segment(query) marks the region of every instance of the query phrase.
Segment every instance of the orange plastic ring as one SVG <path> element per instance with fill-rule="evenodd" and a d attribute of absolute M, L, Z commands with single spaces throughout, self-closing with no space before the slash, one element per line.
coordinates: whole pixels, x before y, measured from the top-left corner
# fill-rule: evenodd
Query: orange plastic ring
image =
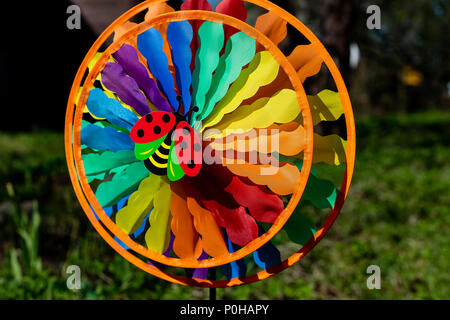
<path fill-rule="evenodd" d="M 188 268 L 209 268 L 229 263 L 240 259 L 260 248 L 279 232 L 297 206 L 307 182 L 312 164 L 313 140 L 313 125 L 307 97 L 302 85 L 297 76 L 294 68 L 280 50 L 265 36 L 254 28 L 235 18 L 217 13 L 201 11 L 178 11 L 178 12 L 162 14 L 133 28 L 116 41 L 104 51 L 84 82 L 83 89 L 75 112 L 73 145 L 75 149 L 74 156 L 79 179 L 83 190 L 90 204 L 97 215 L 107 228 L 132 250 L 150 259 L 170 266 Z M 296 91 L 304 122 L 303 123 L 306 133 L 306 147 L 304 151 L 303 165 L 296 189 L 288 205 L 266 233 L 257 238 L 241 249 L 229 255 L 217 257 L 205 260 L 199 260 L 170 258 L 148 249 L 134 241 L 117 226 L 104 212 L 87 180 L 82 162 L 80 139 L 82 117 L 90 88 L 112 53 L 119 49 L 123 43 L 150 28 L 168 22 L 195 19 L 206 20 L 223 23 L 230 25 L 244 32 L 265 46 L 271 53 L 288 75 Z"/>
<path fill-rule="evenodd" d="M 347 133 L 347 145 L 346 160 L 347 166 L 343 182 L 335 205 L 323 226 L 309 242 L 299 251 L 280 264 L 268 270 L 261 271 L 256 274 L 239 279 L 224 280 L 216 281 L 194 279 L 176 276 L 163 272 L 139 259 L 123 248 L 113 239 L 91 212 L 88 217 L 93 225 L 101 235 L 118 253 L 141 269 L 154 275 L 171 282 L 186 285 L 193 285 L 203 287 L 227 287 L 237 285 L 246 284 L 265 279 L 291 266 L 307 254 L 325 235 L 331 227 L 340 211 L 348 192 L 354 169 L 355 151 L 356 140 L 354 120 L 350 101 L 346 87 L 337 67 L 324 47 L 311 31 L 293 16 L 277 6 L 265 0 L 247 0 L 275 13 L 282 17 L 308 38 L 323 59 L 336 83 L 340 96 L 346 119 Z M 66 116 L 65 136 L 66 154 L 71 178 L 77 195 L 80 199 L 83 208 L 87 213 L 91 210 L 85 198 L 78 180 L 72 156 L 72 120 L 74 104 L 70 102 L 75 100 L 76 92 L 72 89 Z M 163 0 L 155 0 L 143 3 L 130 10 L 117 20 L 115 24 L 122 24 L 132 17 L 135 13 L 146 9 L 150 4 L 167 2 Z M 80 70 L 93 56 L 104 40 L 99 38 L 86 56 L 74 82 L 74 87 L 80 84 L 83 74 Z M 111 34 L 115 27 L 114 23 L 104 32 Z"/>

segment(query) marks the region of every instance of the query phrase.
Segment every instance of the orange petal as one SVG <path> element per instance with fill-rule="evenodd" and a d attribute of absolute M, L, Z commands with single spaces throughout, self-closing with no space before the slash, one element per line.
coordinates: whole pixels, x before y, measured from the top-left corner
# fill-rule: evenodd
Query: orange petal
<path fill-rule="evenodd" d="M 310 77 L 318 73 L 320 70 L 323 60 L 313 46 L 314 45 L 300 45 L 295 48 L 290 55 L 288 59 L 296 70 L 299 77 L 302 82 L 304 82 L 306 78 Z"/>
<path fill-rule="evenodd" d="M 194 225 L 197 231 L 202 235 L 201 242 L 202 246 L 206 253 L 213 257 L 225 256 L 229 254 L 227 247 L 224 240 L 223 235 L 213 216 L 211 212 L 201 207 L 195 199 L 191 197 L 187 197 L 187 205 L 189 210 L 194 218 Z"/>
<path fill-rule="evenodd" d="M 185 200 L 181 196 L 174 192 L 172 192 L 172 196 L 170 206 L 172 217 L 172 221 L 171 225 L 172 231 L 175 237 L 173 247 L 175 254 L 182 259 L 198 259 L 202 253 L 202 249 L 199 242 L 200 239 L 197 232 L 194 227 L 193 218 L 189 211 Z"/>
<path fill-rule="evenodd" d="M 117 40 L 126 33 L 130 30 L 137 26 L 137 24 L 129 21 L 127 21 L 127 22 L 117 28 L 116 29 L 114 33 L 113 41 L 115 41 Z M 129 40 L 125 42 L 128 43 L 134 46 L 136 46 L 136 38 L 132 39 L 134 40 Z"/>
<path fill-rule="evenodd" d="M 256 152 L 265 153 L 265 154 L 277 152 L 287 156 L 293 156 L 298 154 L 305 149 L 305 131 L 302 125 L 295 122 L 292 122 L 281 126 L 275 124 L 266 129 L 256 129 L 253 131 L 242 134 L 235 134 L 227 136 L 225 139 L 216 139 L 211 143 L 211 147 L 218 151 L 230 150 L 234 150 L 240 153 Z"/>
<path fill-rule="evenodd" d="M 274 43 L 277 45 L 286 38 L 287 34 L 287 21 L 281 18 L 273 12 L 269 12 L 265 14 L 258 17 L 255 26 L 255 28 L 262 32 L 265 35 Z M 257 44 L 257 52 L 265 49 L 261 44 Z"/>
<path fill-rule="evenodd" d="M 300 176 L 300 172 L 294 164 L 287 162 L 282 162 L 279 166 L 263 165 L 255 165 L 246 163 L 244 164 L 225 164 L 226 167 L 233 173 L 239 176 L 247 177 L 254 183 L 258 185 L 266 185 L 270 190 L 279 195 L 288 195 L 294 193 L 298 181 Z"/>
<path fill-rule="evenodd" d="M 299 45 L 291 53 L 288 58 L 289 61 L 295 69 L 302 83 L 309 77 L 313 76 L 320 71 L 323 61 L 322 59 L 312 45 Z M 280 70 L 276 79 L 270 84 L 261 88 L 252 98 L 243 101 L 241 105 L 250 105 L 257 100 L 264 97 L 270 97 L 280 90 L 286 88 L 293 88 L 287 75 L 284 71 Z"/>

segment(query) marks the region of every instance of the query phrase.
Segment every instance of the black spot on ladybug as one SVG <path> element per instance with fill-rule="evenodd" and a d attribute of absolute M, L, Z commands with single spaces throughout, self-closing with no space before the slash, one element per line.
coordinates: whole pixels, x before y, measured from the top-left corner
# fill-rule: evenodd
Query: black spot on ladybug
<path fill-rule="evenodd" d="M 183 128 L 183 134 L 185 135 L 189 135 L 190 133 L 190 128 L 186 126 L 186 127 Z"/>
<path fill-rule="evenodd" d="M 153 129 L 154 133 L 158 135 L 158 134 L 162 133 L 160 132 L 162 131 L 160 126 L 155 126 Z"/>
<path fill-rule="evenodd" d="M 141 138 L 145 135 L 145 133 L 143 129 L 138 129 L 137 131 L 137 135 L 140 139 Z"/>
<path fill-rule="evenodd" d="M 197 143 L 193 145 L 193 149 L 195 152 L 199 152 L 201 149 L 201 145 Z"/>
<path fill-rule="evenodd" d="M 193 160 L 190 160 L 187 165 L 189 169 L 191 169 L 195 168 L 195 164 Z"/>
<path fill-rule="evenodd" d="M 169 123 L 171 118 L 170 117 L 168 114 L 164 114 L 166 115 L 163 115 L 162 119 L 164 123 Z"/>
<path fill-rule="evenodd" d="M 188 146 L 186 142 L 185 141 L 181 141 L 180 144 L 180 149 L 183 150 L 187 149 Z"/>
<path fill-rule="evenodd" d="M 153 116 L 151 114 L 147 114 L 145 117 L 145 121 L 148 123 L 151 123 L 153 120 Z"/>

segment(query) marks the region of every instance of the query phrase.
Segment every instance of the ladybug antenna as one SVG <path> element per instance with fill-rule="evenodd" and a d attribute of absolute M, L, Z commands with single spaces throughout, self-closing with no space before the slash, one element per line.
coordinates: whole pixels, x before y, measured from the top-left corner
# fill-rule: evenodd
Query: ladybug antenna
<path fill-rule="evenodd" d="M 181 108 L 182 110 L 183 104 L 182 97 L 179 95 L 178 94 L 177 98 L 176 98 L 179 104 L 178 109 L 177 111 L 179 115 L 183 115 L 181 113 Z"/>
<path fill-rule="evenodd" d="M 188 111 L 184 116 L 182 115 L 181 110 L 181 109 L 184 105 L 183 106 L 183 101 L 181 96 L 177 96 L 177 100 L 179 104 L 178 110 L 178 114 L 182 116 L 185 119 L 192 116 L 190 115 L 194 112 L 198 112 L 199 110 L 200 109 L 196 106 L 191 107 Z"/>
<path fill-rule="evenodd" d="M 190 118 L 193 112 L 198 112 L 199 110 L 200 109 L 196 106 L 192 106 L 194 107 L 191 107 L 187 113 L 186 112 L 185 118 L 189 118 L 188 117 Z"/>

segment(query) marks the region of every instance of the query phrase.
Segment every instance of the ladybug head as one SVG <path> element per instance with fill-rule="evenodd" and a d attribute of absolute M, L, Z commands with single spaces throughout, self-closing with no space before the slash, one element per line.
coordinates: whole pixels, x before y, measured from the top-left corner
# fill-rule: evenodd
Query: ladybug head
<path fill-rule="evenodd" d="M 175 114 L 176 118 L 177 118 L 177 122 L 182 121 L 187 121 L 188 118 L 191 118 L 192 113 L 198 112 L 199 110 L 200 109 L 196 106 L 191 107 L 184 115 L 182 114 L 181 113 L 181 112 L 183 105 L 182 97 L 181 96 L 177 96 L 177 100 L 179 104 L 178 110 Z"/>

